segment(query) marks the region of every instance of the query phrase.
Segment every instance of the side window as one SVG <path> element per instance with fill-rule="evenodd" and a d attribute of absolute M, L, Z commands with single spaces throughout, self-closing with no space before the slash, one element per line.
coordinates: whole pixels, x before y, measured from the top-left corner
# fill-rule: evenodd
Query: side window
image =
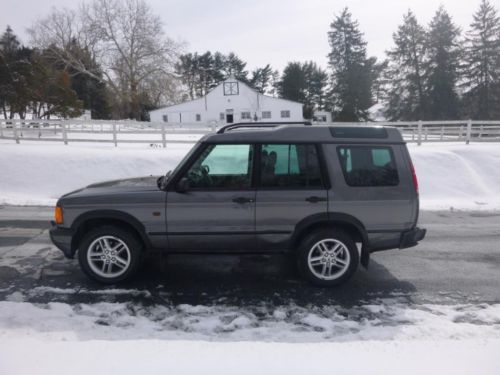
<path fill-rule="evenodd" d="M 281 187 L 286 189 L 289 188 L 322 188 L 323 184 L 319 159 L 316 146 L 311 144 L 263 144 L 261 154 L 261 183 L 262 187 L 273 188 Z"/>
<path fill-rule="evenodd" d="M 220 144 L 218 145 L 209 145 L 189 169 L 186 175 L 189 181 L 191 188 L 210 189 L 242 189 L 251 187 L 252 165 L 253 155 L 252 150 L 252 146 L 247 144 L 233 145 Z"/>
<path fill-rule="evenodd" d="M 338 153 L 346 183 L 350 186 L 356 187 L 365 186 L 395 186 L 399 184 L 399 177 L 392 151 L 389 147 L 363 146 L 342 146 L 338 148 Z"/>
<path fill-rule="evenodd" d="M 271 111 L 262 111 L 262 119 L 270 119 L 271 117 Z"/>
<path fill-rule="evenodd" d="M 280 114 L 281 114 L 281 118 L 290 118 L 290 111 L 288 110 L 282 110 Z"/>

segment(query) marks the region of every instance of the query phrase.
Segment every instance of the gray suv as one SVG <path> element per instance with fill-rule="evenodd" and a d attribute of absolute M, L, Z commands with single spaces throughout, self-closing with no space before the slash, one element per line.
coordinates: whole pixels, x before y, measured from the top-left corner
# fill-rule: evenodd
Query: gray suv
<path fill-rule="evenodd" d="M 367 268 L 371 253 L 383 250 L 412 247 L 424 238 L 426 231 L 417 227 L 419 205 L 417 180 L 408 151 L 399 131 L 394 128 L 350 126 L 312 126 L 293 124 L 254 124 L 231 124 L 201 139 L 174 170 L 159 178 L 150 177 L 106 182 L 92 185 L 65 195 L 59 199 L 50 234 L 52 241 L 70 259 L 77 253 L 82 270 L 91 278 L 103 283 L 115 283 L 130 278 L 138 268 L 141 258 L 148 253 L 291 253 L 296 257 L 299 269 L 304 278 L 315 284 L 327 286 L 343 283 L 353 275 L 360 263 Z"/>

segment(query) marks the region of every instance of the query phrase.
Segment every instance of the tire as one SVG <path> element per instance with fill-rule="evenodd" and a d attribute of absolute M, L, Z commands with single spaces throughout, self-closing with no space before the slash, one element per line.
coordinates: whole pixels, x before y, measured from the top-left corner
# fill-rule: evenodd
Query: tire
<path fill-rule="evenodd" d="M 79 263 L 82 270 L 88 277 L 103 284 L 113 284 L 121 282 L 131 278 L 137 270 L 140 263 L 142 244 L 136 237 L 120 227 L 114 226 L 102 226 L 91 230 L 85 234 L 79 244 L 78 257 Z"/>
<path fill-rule="evenodd" d="M 315 285 L 322 286 L 332 286 L 339 285 L 347 281 L 355 272 L 359 263 L 359 254 L 354 240 L 347 234 L 343 231 L 339 230 L 325 228 L 314 231 L 303 239 L 298 248 L 297 258 L 299 270 L 303 278 Z"/>

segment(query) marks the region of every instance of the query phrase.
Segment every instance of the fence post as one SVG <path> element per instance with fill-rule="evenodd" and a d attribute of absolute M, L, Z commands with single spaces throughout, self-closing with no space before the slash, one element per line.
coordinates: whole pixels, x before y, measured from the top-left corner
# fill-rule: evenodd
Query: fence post
<path fill-rule="evenodd" d="M 463 130 L 463 125 L 461 125 L 459 129 L 459 136 L 458 140 L 460 141 L 462 140 Z"/>
<path fill-rule="evenodd" d="M 482 135 L 484 128 L 482 123 L 480 126 L 480 129 L 478 137 L 479 138 L 481 139 L 482 137 Z"/>
<path fill-rule="evenodd" d="M 469 144 L 471 139 L 472 121 L 470 118 L 467 123 L 466 140 L 466 144 Z"/>
<path fill-rule="evenodd" d="M 113 141 L 116 148 L 117 146 L 117 134 L 116 123 L 114 123 L 112 124 L 113 134 Z"/>
<path fill-rule="evenodd" d="M 422 144 L 422 122 L 420 119 L 418 122 L 418 126 L 417 143 L 419 146 Z"/>
<path fill-rule="evenodd" d="M 441 127 L 440 140 L 443 141 L 444 135 L 444 126 Z"/>
<path fill-rule="evenodd" d="M 163 124 L 161 128 L 162 130 L 162 142 L 163 148 L 166 148 L 166 136 L 165 127 Z"/>
<path fill-rule="evenodd" d="M 16 144 L 19 144 L 20 143 L 17 127 L 17 123 L 15 122 L 13 122 L 14 137 L 16 142 Z"/>
<path fill-rule="evenodd" d="M 62 128 L 64 144 L 66 145 L 68 144 L 67 133 L 66 123 L 62 123 L 61 126 L 62 124 Z"/>
<path fill-rule="evenodd" d="M 425 135 L 424 138 L 426 142 L 428 139 L 428 127 L 426 127 L 425 129 L 424 127 L 424 133 Z"/>

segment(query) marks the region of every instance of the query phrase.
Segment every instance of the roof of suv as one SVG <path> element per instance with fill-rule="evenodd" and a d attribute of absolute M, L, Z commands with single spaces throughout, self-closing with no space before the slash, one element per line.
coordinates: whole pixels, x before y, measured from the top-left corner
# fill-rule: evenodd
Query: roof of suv
<path fill-rule="evenodd" d="M 278 124 L 259 126 L 257 122 L 256 124 L 235 124 L 225 131 L 222 128 L 217 134 L 209 134 L 201 139 L 202 142 L 217 143 L 268 142 L 310 142 L 333 143 L 400 143 L 404 142 L 400 132 L 397 128 L 389 127 L 363 126 L 353 125 L 349 126 L 315 125 Z"/>

